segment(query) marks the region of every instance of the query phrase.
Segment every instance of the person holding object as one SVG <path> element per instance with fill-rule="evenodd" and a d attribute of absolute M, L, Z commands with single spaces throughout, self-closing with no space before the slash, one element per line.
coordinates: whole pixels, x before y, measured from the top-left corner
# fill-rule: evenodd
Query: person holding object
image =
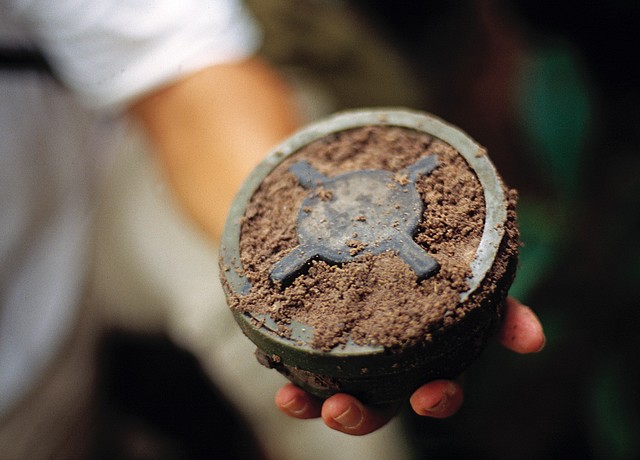
<path fill-rule="evenodd" d="M 47 457 L 60 452 L 69 436 L 55 417 L 67 411 L 63 406 L 51 411 L 50 400 L 63 401 L 51 388 L 56 367 L 79 368 L 76 359 L 89 363 L 96 335 L 81 332 L 99 327 L 85 328 L 88 314 L 84 310 L 92 214 L 98 195 L 102 167 L 123 119 L 133 119 L 146 132 L 173 192 L 185 211 L 214 242 L 219 239 L 231 200 L 243 179 L 273 146 L 300 125 L 288 87 L 270 65 L 254 55 L 260 36 L 248 13 L 234 0 L 174 2 L 170 0 L 129 2 L 124 0 L 62 1 L 10 0 L 0 5 L 3 47 L 15 50 L 27 60 L 7 60 L 0 72 L 0 130 L 0 191 L 3 203 L 0 212 L 0 251 L 3 266 L 0 276 L 0 452 L 32 457 L 29 442 L 46 430 L 41 414 L 47 413 L 52 425 L 58 425 L 57 439 L 41 443 Z M 340 394 L 321 402 L 288 384 L 276 396 L 276 404 L 288 415 L 298 418 L 322 417 L 327 426 L 354 436 L 374 432 L 393 416 L 393 411 L 367 407 L 348 395 Z M 536 352 L 545 344 L 540 323 L 531 310 L 510 299 L 503 328 L 502 343 L 520 353 Z M 454 414 L 462 402 L 462 389 L 457 383 L 438 381 L 423 385 L 410 399 L 415 412 L 440 418 Z M 70 399 L 90 398 L 91 379 L 76 379 L 85 386 Z M 40 50 L 46 59 L 29 59 Z M 24 63 L 35 63 L 33 71 L 26 72 Z"/>
<path fill-rule="evenodd" d="M 281 410 L 289 415 L 300 419 L 322 417 L 326 425 L 336 430 L 353 435 L 364 435 L 372 432 L 381 427 L 392 418 L 397 408 L 393 407 L 378 408 L 365 406 L 356 399 L 346 394 L 337 394 L 323 401 L 311 396 L 292 384 L 287 384 L 276 394 L 276 403 Z M 506 302 L 506 311 L 499 337 L 500 343 L 507 348 L 517 353 L 525 354 L 539 352 L 544 348 L 545 338 L 540 322 L 531 309 L 510 296 Z M 454 381 L 438 380 L 427 383 L 415 391 L 410 399 L 411 408 L 419 415 L 437 418 L 444 418 L 454 415 L 460 408 L 463 402 L 463 390 L 461 385 Z"/>

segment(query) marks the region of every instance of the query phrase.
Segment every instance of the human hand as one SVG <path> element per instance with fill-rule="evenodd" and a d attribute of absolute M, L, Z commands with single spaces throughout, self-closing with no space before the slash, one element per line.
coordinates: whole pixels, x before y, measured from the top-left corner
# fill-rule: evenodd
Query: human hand
<path fill-rule="evenodd" d="M 321 417 L 328 427 L 352 435 L 363 435 L 373 432 L 387 423 L 397 412 L 398 406 L 366 406 L 352 396 L 341 393 L 333 395 L 324 401 L 309 394 L 289 382 L 276 393 L 275 401 L 278 408 L 291 417 L 305 419 Z M 545 336 L 540 321 L 532 310 L 510 296 L 506 301 L 505 315 L 498 337 L 501 344 L 516 353 L 525 354 L 539 352 L 544 348 Z M 419 415 L 437 418 L 446 418 L 456 413 L 463 403 L 463 389 L 456 381 L 436 380 L 423 385 L 412 394 L 410 401 L 413 410 Z"/>

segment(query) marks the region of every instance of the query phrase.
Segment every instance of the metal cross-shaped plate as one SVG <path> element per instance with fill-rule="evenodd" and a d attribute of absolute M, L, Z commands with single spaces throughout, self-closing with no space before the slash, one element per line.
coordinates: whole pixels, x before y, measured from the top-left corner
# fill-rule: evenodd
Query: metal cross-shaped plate
<path fill-rule="evenodd" d="M 298 178 L 301 185 L 310 191 L 300 208 L 297 220 L 298 246 L 273 265 L 270 276 L 273 281 L 287 283 L 302 273 L 311 260 L 318 259 L 337 264 L 353 261 L 361 253 L 379 254 L 388 251 L 393 251 L 413 269 L 419 281 L 436 273 L 439 267 L 437 263 L 413 238 L 422 216 L 424 204 L 414 185 L 419 176 L 429 174 L 437 165 L 437 157 L 433 155 L 423 158 L 396 174 L 385 170 L 364 170 L 349 172 L 333 177 L 327 177 L 317 171 L 306 161 L 299 161 L 288 169 Z"/>

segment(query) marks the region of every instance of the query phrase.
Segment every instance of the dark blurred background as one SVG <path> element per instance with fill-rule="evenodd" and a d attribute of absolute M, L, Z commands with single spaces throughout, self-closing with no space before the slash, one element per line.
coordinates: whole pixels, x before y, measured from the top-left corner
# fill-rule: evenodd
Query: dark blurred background
<path fill-rule="evenodd" d="M 524 244 L 519 275 L 512 293 L 533 306 L 545 325 L 548 339 L 546 350 L 538 356 L 519 357 L 494 347 L 466 374 L 467 402 L 461 414 L 445 422 L 406 417 L 424 458 L 640 458 L 640 337 L 640 303 L 636 290 L 640 283 L 640 142 L 638 42 L 640 3 L 631 1 L 590 2 L 576 1 L 541 1 L 371 2 L 358 0 L 350 2 L 401 54 L 426 88 L 427 99 L 412 105 L 434 112 L 461 127 L 487 147 L 507 183 L 521 192 L 519 214 Z"/>
<path fill-rule="evenodd" d="M 413 416 L 408 410 L 403 414 L 405 425 L 411 433 L 417 458 L 462 459 L 640 458 L 640 303 L 636 290 L 640 283 L 640 77 L 637 64 L 640 2 L 629 0 L 584 2 L 575 0 L 462 0 L 453 2 L 360 0 L 340 1 L 288 0 L 248 0 L 265 32 L 264 55 L 278 65 L 296 86 L 309 120 L 346 107 L 402 106 L 429 111 L 462 128 L 486 147 L 508 185 L 520 191 L 518 211 L 524 245 L 518 277 L 511 293 L 533 307 L 542 320 L 547 336 L 546 350 L 535 356 L 516 356 L 494 344 L 465 375 L 466 401 L 462 411 L 452 419 L 435 421 Z M 153 429 L 172 434 L 163 452 L 210 454 L 211 439 L 192 422 L 217 424 L 207 413 L 232 410 L 208 397 L 213 394 L 192 359 L 163 341 L 141 341 L 116 335 L 105 345 L 105 368 L 111 377 L 110 407 L 123 408 L 141 443 Z M 184 376 L 165 387 L 174 389 L 160 398 L 203 398 L 203 413 L 170 422 L 154 411 L 153 395 L 145 385 L 146 373 Z M 125 433 L 106 428 L 103 444 L 114 446 Z M 249 441 L 238 458 L 251 458 L 261 450 Z M 150 356 L 163 356 L 161 366 L 137 366 L 136 359 L 147 362 Z M 138 386 L 117 384 L 123 375 L 135 375 Z M 239 430 L 243 420 L 230 422 L 227 434 Z M 218 458 L 236 458 L 223 451 Z M 231 444 L 242 446 L 242 439 Z"/>

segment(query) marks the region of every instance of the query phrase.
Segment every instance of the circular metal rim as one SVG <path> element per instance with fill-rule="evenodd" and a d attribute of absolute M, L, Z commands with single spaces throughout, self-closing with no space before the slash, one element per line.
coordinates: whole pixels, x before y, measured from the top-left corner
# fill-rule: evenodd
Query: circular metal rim
<path fill-rule="evenodd" d="M 249 281 L 242 275 L 243 269 L 240 259 L 239 246 L 242 216 L 254 193 L 271 171 L 286 158 L 312 142 L 333 133 L 369 125 L 382 125 L 395 126 L 418 130 L 440 139 L 455 148 L 469 164 L 483 187 L 486 213 L 482 237 L 476 255 L 471 264 L 471 276 L 468 280 L 469 289 L 460 295 L 460 302 L 466 301 L 470 295 L 478 289 L 493 264 L 505 232 L 505 223 L 507 216 L 507 206 L 503 187 L 496 170 L 488 158 L 485 150 L 463 131 L 435 116 L 422 112 L 393 108 L 389 109 L 364 109 L 341 112 L 303 128 L 274 148 L 245 181 L 235 198 L 227 219 L 221 242 L 221 262 L 225 268 L 223 275 L 230 289 L 240 295 L 248 293 L 251 287 Z M 329 352 L 314 349 L 297 341 L 283 338 L 271 330 L 268 337 L 258 337 L 263 346 L 266 338 L 274 350 L 283 347 L 295 347 L 301 354 L 323 356 L 330 360 L 355 355 L 362 357 L 386 353 L 383 347 L 350 346 L 338 347 Z M 248 336 L 255 342 L 252 332 L 263 334 L 257 329 L 272 329 L 254 326 L 251 315 L 234 312 L 234 316 Z"/>

